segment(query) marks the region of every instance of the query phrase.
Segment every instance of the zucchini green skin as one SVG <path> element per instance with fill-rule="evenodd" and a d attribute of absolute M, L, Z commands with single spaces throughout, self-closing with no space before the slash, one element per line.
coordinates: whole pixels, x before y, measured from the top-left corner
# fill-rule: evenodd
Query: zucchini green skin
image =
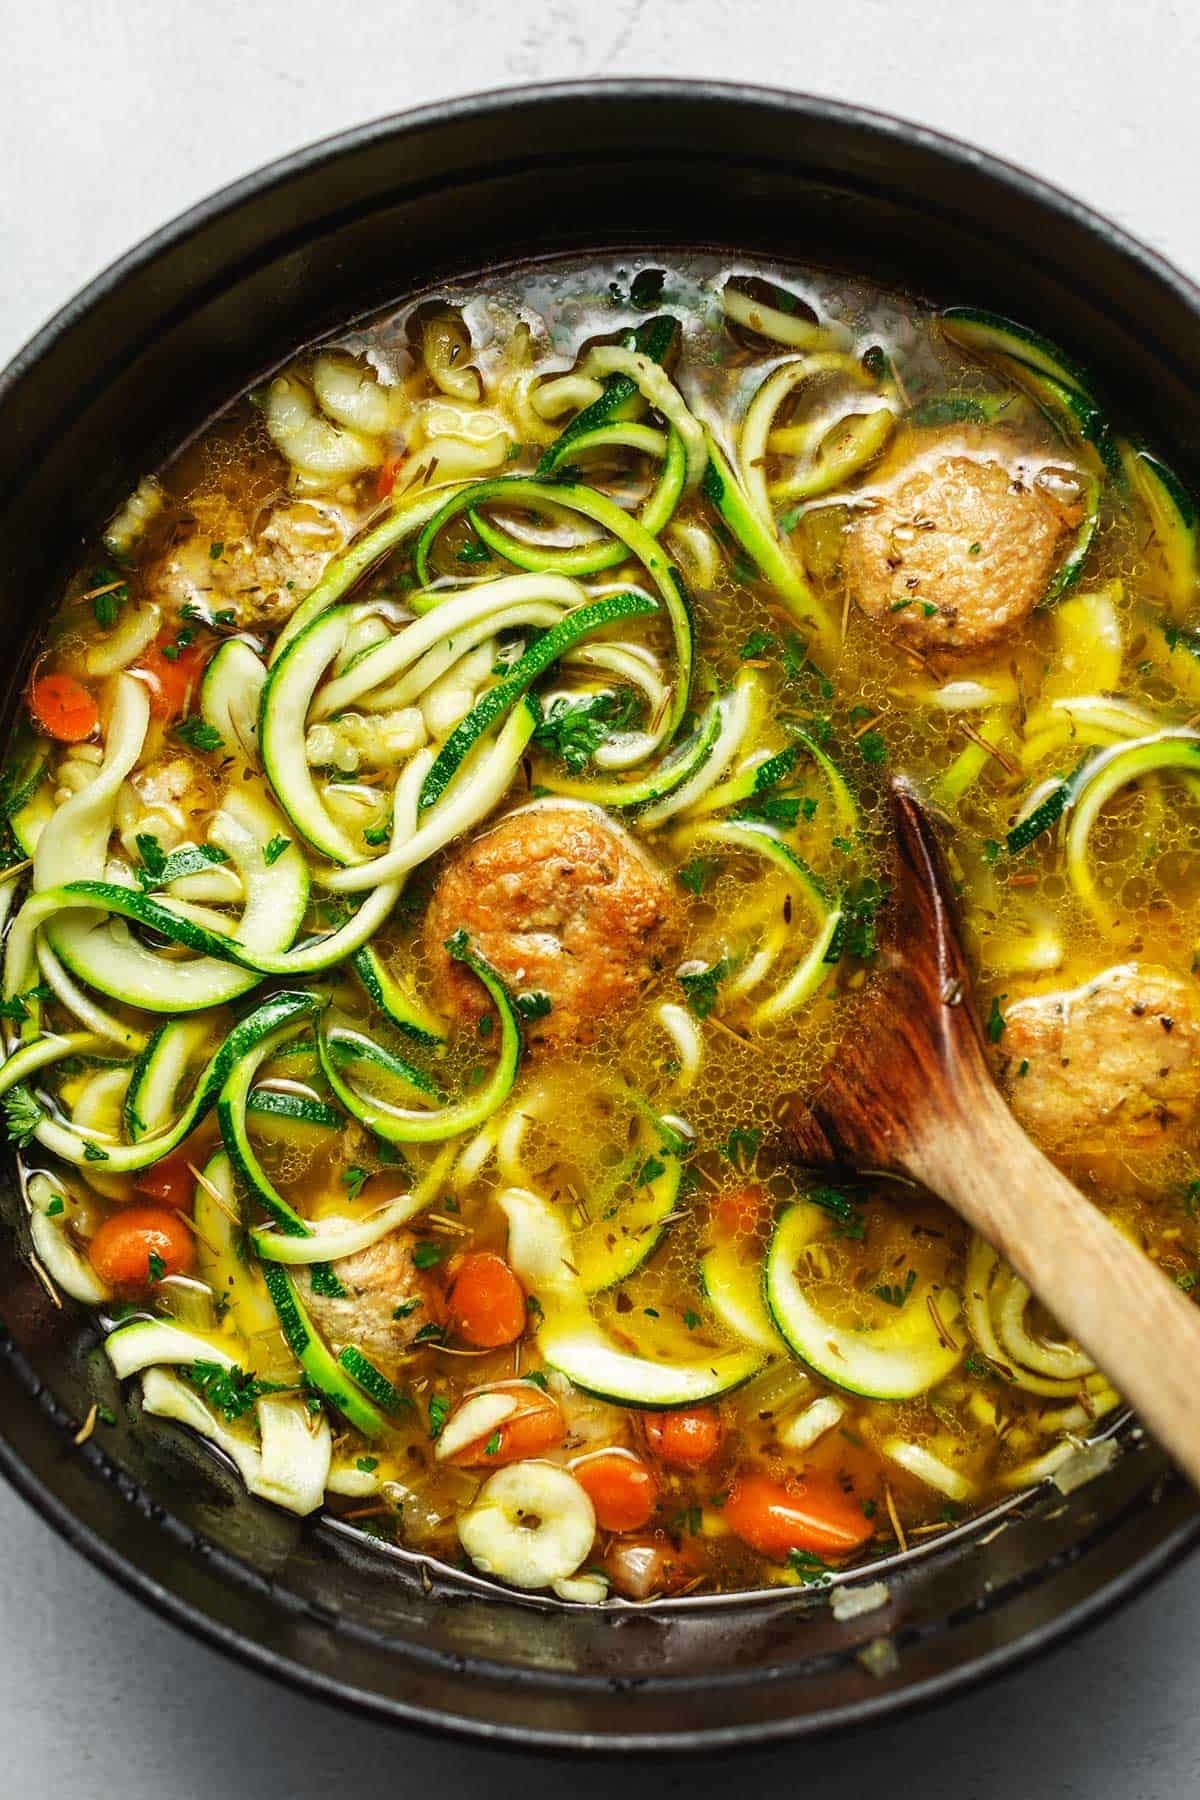
<path fill-rule="evenodd" d="M 627 592 L 611 595 L 577 609 L 540 637 L 521 657 L 507 676 L 486 692 L 446 740 L 424 780 L 418 807 L 422 811 L 437 803 L 463 761 L 481 737 L 519 701 L 538 677 L 582 638 L 621 620 L 657 613 L 657 604 L 646 595 Z"/>
<path fill-rule="evenodd" d="M 378 952 L 368 943 L 362 947 L 349 959 L 354 971 L 371 1001 L 390 1022 L 405 1034 L 417 1042 L 437 1047 L 445 1044 L 446 1036 L 439 1020 L 420 999 L 391 975 Z"/>
<path fill-rule="evenodd" d="M 661 1173 L 635 1187 L 622 1204 L 609 1208 L 601 1203 L 598 1217 L 572 1235 L 572 1259 L 585 1292 L 592 1295 L 620 1284 L 645 1262 L 662 1241 L 667 1221 L 676 1209 L 684 1172 L 679 1154 L 681 1145 L 670 1129 L 639 1096 L 634 1099 L 641 1118 L 642 1138 L 621 1185 L 636 1183 L 640 1173 L 651 1160 L 661 1165 Z"/>
<path fill-rule="evenodd" d="M 434 1109 L 408 1112 L 382 1106 L 354 1089 L 344 1078 L 336 1062 L 328 1032 L 318 1030 L 318 1047 L 325 1076 L 341 1105 L 379 1137 L 394 1143 L 438 1143 L 477 1128 L 499 1108 L 514 1086 L 520 1063 L 523 1041 L 520 1015 L 503 982 L 489 964 L 470 947 L 462 933 L 446 946 L 481 980 L 495 1007 L 500 1025 L 500 1042 L 491 1076 L 472 1096 Z M 430 1090 L 429 1078 L 393 1056 L 396 1071 L 415 1086 Z"/>
<path fill-rule="evenodd" d="M 766 1255 L 763 1292 L 771 1319 L 794 1355 L 832 1384 L 848 1392 L 882 1400 L 904 1400 L 926 1392 L 951 1374 L 965 1354 L 963 1346 L 948 1347 L 949 1338 L 937 1332 L 924 1302 L 929 1289 L 921 1285 L 895 1319 L 873 1333 L 837 1327 L 812 1306 L 794 1272 L 804 1246 L 830 1227 L 829 1215 L 810 1203 L 800 1201 L 788 1207 L 778 1221 Z"/>
<path fill-rule="evenodd" d="M 663 726 L 663 741 L 671 741 L 690 703 L 694 661 L 694 632 L 690 597 L 681 571 L 652 534 L 604 495 L 577 483 L 540 481 L 518 476 L 496 478 L 474 483 L 452 496 L 423 528 L 414 552 L 415 571 L 422 586 L 430 585 L 429 555 L 436 539 L 445 526 L 464 511 L 476 510 L 490 501 L 522 505 L 555 505 L 576 511 L 603 527 L 640 562 L 661 596 L 671 627 L 680 675 Z"/>
<path fill-rule="evenodd" d="M 26 857 L 33 857 L 40 835 L 56 809 L 51 793 L 43 787 L 35 790 L 27 800 L 10 814 L 9 822 L 15 842 Z"/>
<path fill-rule="evenodd" d="M 280 1231 L 295 1236 L 311 1236 L 311 1228 L 278 1193 L 264 1171 L 251 1145 L 247 1128 L 247 1104 L 252 1083 L 259 1067 L 297 1027 L 299 1020 L 290 1017 L 273 1030 L 264 1032 L 231 1064 L 217 1101 L 217 1117 L 223 1143 L 235 1173 Z M 314 1010 L 318 1003 L 314 995 Z"/>
<path fill-rule="evenodd" d="M 1129 484 L 1149 512 L 1168 572 L 1170 603 L 1177 620 L 1191 619 L 1200 585 L 1200 518 L 1193 498 L 1173 470 L 1144 447 L 1124 443 L 1119 446 L 1121 464 Z M 17 819 L 13 817 L 13 829 L 17 834 Z"/>
<path fill-rule="evenodd" d="M 355 1385 L 376 1405 L 386 1412 L 394 1414 L 412 1404 L 407 1396 L 400 1393 L 368 1357 L 355 1345 L 346 1345 L 339 1354 L 337 1360 L 340 1367 Z"/>
<path fill-rule="evenodd" d="M 0 774 L 0 811 L 10 819 L 30 802 L 42 784 L 48 772 L 50 756 L 50 744 L 46 739 L 32 738 L 25 743 L 24 752 L 15 752 Z"/>
<path fill-rule="evenodd" d="M 552 549 L 526 544 L 472 509 L 468 515 L 474 531 L 488 548 L 518 567 L 531 571 L 550 571 L 574 577 L 598 572 L 621 563 L 627 551 L 619 540 L 608 539 L 598 544 Z M 637 515 L 642 528 L 657 537 L 672 518 L 684 490 L 687 474 L 686 448 L 678 432 L 672 427 L 667 434 L 663 464 L 657 483 Z M 645 441 L 662 435 L 638 425 L 617 423 L 581 434 L 560 457 L 554 447 L 539 466 L 541 474 L 555 474 L 569 453 L 576 455 L 609 445 L 639 449 L 649 448 Z"/>
<path fill-rule="evenodd" d="M 262 691 L 258 726 L 261 760 L 275 797 L 293 826 L 308 845 L 342 866 L 361 859 L 365 852 L 339 826 L 322 803 L 308 766 L 305 744 L 305 727 L 309 706 L 322 677 L 343 646 L 354 614 L 351 607 L 336 607 L 322 612 L 307 628 L 292 639 L 285 652 L 273 661 Z"/>
<path fill-rule="evenodd" d="M 700 1286 L 718 1319 L 736 1336 L 764 1351 L 775 1354 L 787 1353 L 787 1346 L 775 1327 L 767 1308 L 762 1289 L 762 1266 L 757 1257 L 752 1267 L 742 1259 L 733 1243 L 722 1241 L 708 1249 L 700 1260 Z"/>
<path fill-rule="evenodd" d="M 169 1155 L 185 1140 L 216 1103 L 230 1073 L 243 1058 L 249 1057 L 261 1039 L 295 1028 L 320 1010 L 322 999 L 311 993 L 283 991 L 276 993 L 236 1025 L 202 1071 L 189 1102 L 170 1130 L 149 1136 L 134 1144 L 105 1146 L 102 1172 L 113 1175 L 141 1171 Z M 89 1141 L 68 1126 L 44 1115 L 33 1133 L 42 1146 L 77 1167 L 96 1159 L 88 1157 Z"/>
<path fill-rule="evenodd" d="M 690 1407 L 720 1398 L 747 1382 L 763 1365 L 764 1355 L 756 1349 L 719 1353 L 702 1362 L 686 1364 L 661 1363 L 618 1349 L 584 1309 L 550 1306 L 537 1333 L 538 1346 L 546 1363 L 585 1392 L 612 1403 L 640 1409 L 661 1410 Z"/>
<path fill-rule="evenodd" d="M 767 583 L 773 588 L 795 621 L 810 633 L 809 649 L 820 641 L 825 629 L 821 608 L 804 578 L 786 554 L 776 534 L 768 530 L 746 498 L 736 474 L 710 432 L 706 432 L 710 460 L 700 490 Z"/>
<path fill-rule="evenodd" d="M 543 455 L 536 468 L 535 475 L 541 478 L 553 472 L 579 440 L 621 418 L 623 410 L 637 399 L 639 390 L 630 377 L 624 374 L 613 374 L 604 381 L 604 393 L 575 417 Z M 671 315 L 662 315 L 644 322 L 633 334 L 634 348 L 657 363 L 664 364 L 678 345 L 681 333 L 679 321 Z"/>
<path fill-rule="evenodd" d="M 339 1365 L 316 1331 L 285 1267 L 277 1263 L 263 1263 L 262 1270 L 267 1290 L 274 1305 L 285 1340 L 313 1388 L 365 1436 L 375 1438 L 386 1428 L 383 1416 L 359 1386 Z"/>
<path fill-rule="evenodd" d="M 187 1020 L 172 1020 L 158 1027 L 152 1034 L 134 1064 L 122 1109 L 125 1134 L 134 1141 L 162 1128 L 162 1120 L 169 1118 L 174 1094 L 184 1074 L 196 1029 L 195 1023 Z"/>
<path fill-rule="evenodd" d="M 246 949 L 236 938 L 215 932 L 174 911 L 154 897 L 120 885 L 96 881 L 78 881 L 38 893 L 27 905 L 36 905 L 48 919 L 60 911 L 82 908 L 100 910 L 120 917 L 160 934 L 171 942 L 245 970 L 250 978 L 237 991 L 244 992 L 268 976 L 306 975 L 321 972 L 332 964 L 317 957 L 309 958 L 304 946 L 294 952 L 260 955 Z M 334 960 L 343 961 L 352 951 L 344 944 Z M 147 1004 L 126 993 L 113 996 L 140 1005 Z M 183 1010 L 176 1000 L 174 1010 Z"/>
<path fill-rule="evenodd" d="M 247 1115 L 259 1118 L 266 1117 L 324 1131 L 339 1131 L 345 1123 L 344 1117 L 337 1109 L 322 1102 L 299 1094 L 260 1087 L 251 1090 L 246 1101 Z"/>
<path fill-rule="evenodd" d="M 1092 400 L 1092 382 L 1082 367 L 1067 357 L 1055 343 L 1029 328 L 1002 315 L 965 306 L 946 308 L 939 317 L 945 333 L 969 349 L 1009 357 Z"/>

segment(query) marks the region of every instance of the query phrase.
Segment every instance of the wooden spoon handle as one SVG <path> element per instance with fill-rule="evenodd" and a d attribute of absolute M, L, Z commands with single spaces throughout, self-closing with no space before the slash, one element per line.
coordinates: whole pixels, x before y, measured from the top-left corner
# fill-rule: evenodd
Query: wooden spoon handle
<path fill-rule="evenodd" d="M 995 1091 L 977 1096 L 969 1118 L 939 1119 L 937 1131 L 919 1136 L 906 1159 L 908 1172 L 955 1208 L 1008 1261 L 1064 1327 L 1085 1348 L 1196 1486 L 1200 1484 L 1200 1310 L 1078 1191 L 1027 1137 Z"/>

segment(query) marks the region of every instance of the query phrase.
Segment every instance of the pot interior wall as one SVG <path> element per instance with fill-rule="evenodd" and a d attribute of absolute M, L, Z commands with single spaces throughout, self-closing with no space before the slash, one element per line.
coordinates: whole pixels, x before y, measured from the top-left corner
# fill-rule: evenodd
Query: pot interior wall
<path fill-rule="evenodd" d="M 984 160 L 902 127 L 787 97 L 633 84 L 460 104 L 358 134 L 250 180 L 128 260 L 56 320 L 7 375 L 0 449 L 0 621 L 6 634 L 7 706 L 23 675 L 41 614 L 85 542 L 133 484 L 228 398 L 303 341 L 443 276 L 570 247 L 709 245 L 843 267 L 933 295 L 1018 313 L 1103 372 L 1111 403 L 1128 418 L 1145 417 L 1184 475 L 1200 485 L 1200 335 L 1191 291 L 1081 213 Z M 86 1322 L 52 1308 L 6 1239 L 0 1255 L 0 1310 L 13 1339 L 0 1367 L 2 1454 L 12 1476 L 66 1535 L 174 1615 L 296 1680 L 402 1718 L 428 1716 L 482 1733 L 601 1745 L 725 1740 L 822 1727 L 932 1694 L 978 1674 L 1098 1609 L 1179 1553 L 1195 1529 L 1192 1503 L 1149 1447 L 1134 1444 L 1104 1482 L 1055 1505 L 1042 1502 L 992 1540 L 953 1544 L 896 1578 L 888 1611 L 842 1625 L 804 1596 L 775 1606 L 600 1616 L 426 1592 L 408 1570 L 321 1527 L 304 1529 L 250 1500 L 169 1427 L 148 1431 L 127 1417 L 76 1452 L 69 1436 L 93 1399 L 117 1400 Z M 891 1672 L 868 1674 L 856 1652 L 882 1632 L 891 1633 L 899 1660 Z"/>

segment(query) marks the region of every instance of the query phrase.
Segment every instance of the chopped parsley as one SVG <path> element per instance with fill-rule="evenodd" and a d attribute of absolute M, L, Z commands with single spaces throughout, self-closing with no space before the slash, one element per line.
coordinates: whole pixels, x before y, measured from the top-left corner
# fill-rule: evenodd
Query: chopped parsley
<path fill-rule="evenodd" d="M 548 1390 L 548 1378 L 542 1370 L 534 1370 L 525 1372 L 523 1379 L 535 1386 L 544 1392 Z"/>
<path fill-rule="evenodd" d="M 16 1085 L 4 1096 L 3 1101 L 7 1133 L 10 1140 L 21 1148 L 27 1147 L 32 1141 L 37 1128 L 43 1117 L 43 1110 L 26 1086 Z"/>
<path fill-rule="evenodd" d="M 826 1185 L 821 1185 L 807 1190 L 804 1197 L 810 1203 L 829 1213 L 835 1219 L 835 1236 L 851 1239 L 861 1239 L 865 1234 L 865 1224 L 855 1201 L 842 1190 Z"/>
<path fill-rule="evenodd" d="M 234 1423 L 253 1407 L 258 1398 L 265 1394 L 285 1391 L 280 1384 L 262 1380 L 235 1366 L 228 1367 L 209 1360 L 198 1360 L 180 1371 L 183 1376 L 227 1422 Z"/>
<path fill-rule="evenodd" d="M 761 1133 L 759 1129 L 734 1127 L 720 1148 L 720 1154 L 731 1163 L 740 1164 L 750 1161 L 757 1153 L 761 1143 Z"/>
<path fill-rule="evenodd" d="M 215 561 L 220 559 L 224 553 L 225 546 L 223 541 L 210 542 L 209 551 L 210 560 Z"/>
<path fill-rule="evenodd" d="M 501 1442 L 501 1435 L 499 1430 L 495 1430 L 488 1440 L 484 1448 L 484 1454 L 492 1458 L 499 1453 Z"/>
<path fill-rule="evenodd" d="M 190 715 L 179 722 L 175 728 L 175 734 L 184 743 L 197 751 L 212 752 L 222 748 L 223 742 L 220 732 L 198 715 Z"/>
<path fill-rule="evenodd" d="M 84 1160 L 91 1162 L 105 1162 L 109 1160 L 108 1154 L 97 1143 L 87 1141 L 84 1145 Z"/>
<path fill-rule="evenodd" d="M 1006 995 L 995 996 L 991 1000 L 990 1007 L 985 1026 L 986 1034 L 989 1042 L 994 1045 L 998 1044 L 1008 1026 L 1001 1009 L 1001 1002 Z"/>
<path fill-rule="evenodd" d="M 518 1011 L 524 1020 L 531 1021 L 547 1016 L 552 1010 L 552 1002 L 549 995 L 540 990 L 518 993 L 514 1001 Z"/>
<path fill-rule="evenodd" d="M 264 863 L 269 867 L 274 865 L 291 845 L 291 839 L 284 834 L 275 835 L 264 847 L 263 854 Z"/>
<path fill-rule="evenodd" d="M 378 1458 L 371 1456 L 363 1456 L 356 1460 L 355 1468 L 359 1472 L 368 1474 L 374 1472 L 379 1466 Z"/>
<path fill-rule="evenodd" d="M 415 1297 L 398 1304 L 393 1310 L 392 1315 L 393 1320 L 399 1321 L 412 1315 L 422 1304 L 420 1297 Z"/>
<path fill-rule="evenodd" d="M 630 689 L 620 693 L 602 692 L 574 702 L 561 695 L 553 701 L 533 734 L 533 742 L 557 757 L 572 775 L 581 773 L 599 747 L 615 732 L 632 729 L 640 724 L 643 712 L 642 698 Z"/>
<path fill-rule="evenodd" d="M 697 856 L 677 870 L 678 880 L 688 891 L 697 896 L 702 893 L 718 867 L 716 858 Z"/>
<path fill-rule="evenodd" d="M 882 734 L 875 730 L 866 731 L 857 741 L 859 752 L 865 762 L 871 765 L 882 765 L 887 759 L 887 746 Z"/>
<path fill-rule="evenodd" d="M 456 556 L 457 561 L 464 564 L 479 564 L 492 561 L 492 553 L 484 543 L 472 535 L 462 545 L 459 549 Z"/>
<path fill-rule="evenodd" d="M 650 1185 L 665 1173 L 665 1164 L 651 1155 L 641 1166 L 636 1176 L 634 1185 L 638 1188 Z"/>
<path fill-rule="evenodd" d="M 798 1549 L 793 1549 L 788 1552 L 787 1564 L 789 1569 L 804 1585 L 823 1585 L 829 1581 L 831 1574 L 830 1565 L 816 1553 Z"/>
<path fill-rule="evenodd" d="M 738 653 L 740 660 L 757 659 L 776 652 L 779 647 L 778 641 L 772 634 L 759 628 L 750 633 L 741 646 Z"/>
<path fill-rule="evenodd" d="M 348 1192 L 348 1196 L 352 1201 L 358 1198 L 363 1187 L 369 1178 L 369 1172 L 359 1166 L 351 1166 L 344 1171 L 341 1179 Z"/>
<path fill-rule="evenodd" d="M 429 1402 L 428 1413 L 430 1438 L 435 1439 L 439 1437 L 450 1414 L 451 1402 L 443 1396 L 433 1395 Z"/>
<path fill-rule="evenodd" d="M 448 1248 L 445 1244 L 429 1240 L 421 1240 L 415 1246 L 413 1252 L 413 1261 L 416 1268 L 424 1270 L 434 1267 L 446 1257 Z"/>
<path fill-rule="evenodd" d="M 702 1318 L 700 1314 L 690 1309 L 683 1311 L 682 1317 L 685 1327 L 690 1331 L 694 1330 L 700 1326 L 702 1322 Z"/>
<path fill-rule="evenodd" d="M 64 1211 L 65 1204 L 63 1197 L 59 1195 L 54 1195 L 45 1208 L 46 1216 L 53 1217 L 61 1215 Z"/>
<path fill-rule="evenodd" d="M 166 1273 L 166 1263 L 157 1252 L 151 1251 L 148 1255 L 147 1263 L 148 1269 L 148 1279 L 151 1283 L 156 1284 L 162 1281 Z"/>
<path fill-rule="evenodd" d="M 717 963 L 693 972 L 679 972 L 678 979 L 693 1015 L 702 1020 L 706 1019 L 713 1013 L 718 1001 L 720 984 L 730 972 L 729 960 L 723 957 Z"/>

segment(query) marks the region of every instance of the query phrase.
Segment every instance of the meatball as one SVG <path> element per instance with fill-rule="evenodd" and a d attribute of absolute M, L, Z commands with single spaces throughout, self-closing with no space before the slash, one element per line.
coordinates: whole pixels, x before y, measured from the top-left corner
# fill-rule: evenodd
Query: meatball
<path fill-rule="evenodd" d="M 231 610 L 238 626 L 280 626 L 319 579 L 329 561 L 346 543 L 352 525 L 336 506 L 309 500 L 295 500 L 260 511 L 253 517 L 221 492 L 196 497 L 161 557 L 146 570 L 147 593 L 174 618 L 185 604 L 207 613 Z"/>
<path fill-rule="evenodd" d="M 1065 530 L 1081 517 L 1078 505 L 1059 490 L 1071 486 L 1063 471 L 1033 470 L 995 454 L 953 453 L 946 446 L 905 465 L 877 495 L 874 507 L 860 516 L 848 534 L 844 566 L 850 593 L 863 613 L 888 625 L 900 639 L 923 649 L 971 649 L 989 645 L 1018 623 L 1042 600 L 1053 573 Z"/>
<path fill-rule="evenodd" d="M 1018 1118 L 1047 1148 L 1070 1149 L 1111 1146 L 1117 1134 L 1123 1146 L 1152 1144 L 1189 1126 L 1200 1107 L 1200 988 L 1194 980 L 1153 964 L 1129 963 L 1108 968 L 1076 990 L 1031 996 L 1005 1009 L 1005 1029 L 1001 1038 L 999 1078 Z"/>
<path fill-rule="evenodd" d="M 425 947 L 448 1005 L 469 1017 L 481 1017 L 489 1003 L 476 977 L 447 954 L 445 942 L 462 929 L 515 993 L 545 994 L 550 1009 L 530 1022 L 530 1040 L 556 1044 L 592 1042 L 600 1023 L 634 1002 L 665 961 L 676 935 L 676 908 L 667 882 L 627 836 L 590 805 L 552 802 L 520 809 L 462 851 L 440 877 L 426 918 Z"/>
<path fill-rule="evenodd" d="M 399 1229 L 363 1251 L 334 1262 L 331 1267 L 346 1293 L 336 1298 L 313 1291 L 310 1271 L 298 1271 L 303 1300 L 316 1327 L 337 1351 L 351 1342 L 372 1359 L 386 1365 L 395 1363 L 425 1326 L 440 1323 L 442 1309 L 439 1291 L 415 1265 L 413 1234 Z"/>

